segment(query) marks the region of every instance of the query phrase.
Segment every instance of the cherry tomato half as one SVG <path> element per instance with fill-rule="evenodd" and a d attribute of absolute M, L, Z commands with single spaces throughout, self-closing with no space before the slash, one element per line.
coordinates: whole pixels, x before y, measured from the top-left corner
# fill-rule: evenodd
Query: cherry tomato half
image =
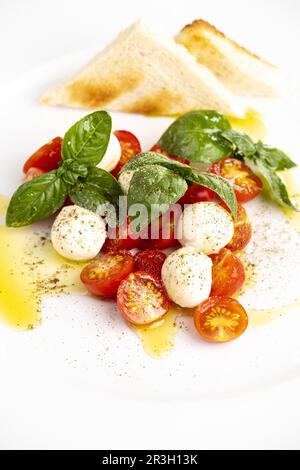
<path fill-rule="evenodd" d="M 140 242 L 139 235 L 135 233 L 133 233 L 131 227 L 129 218 L 122 226 L 114 228 L 110 228 L 108 231 L 107 237 L 101 251 L 104 252 L 114 252 L 122 250 L 130 250 L 139 246 Z"/>
<path fill-rule="evenodd" d="M 141 146 L 139 141 L 135 135 L 128 131 L 122 130 L 118 130 L 113 133 L 118 139 L 122 150 L 121 157 L 117 165 L 111 172 L 116 178 L 121 169 L 130 159 L 136 155 L 141 152 Z"/>
<path fill-rule="evenodd" d="M 253 199 L 261 192 L 263 185 L 259 177 L 255 175 L 249 167 L 239 160 L 232 158 L 228 158 L 212 164 L 211 172 L 228 180 L 232 185 L 238 201 L 242 203 Z"/>
<path fill-rule="evenodd" d="M 238 206 L 237 216 L 234 222 L 234 234 L 232 239 L 226 247 L 232 251 L 239 251 L 245 248 L 249 242 L 251 238 L 252 234 L 252 228 L 245 209 L 242 205 Z"/>
<path fill-rule="evenodd" d="M 46 172 L 57 169 L 61 160 L 61 153 L 62 137 L 56 137 L 49 142 L 41 147 L 32 155 L 28 158 L 23 167 L 23 172 L 26 173 L 31 167 L 35 167 L 40 169 Z"/>
<path fill-rule="evenodd" d="M 114 297 L 116 294 L 121 281 L 129 275 L 134 269 L 134 257 L 129 252 L 125 251 L 126 252 L 110 253 L 100 255 L 100 258 L 87 265 L 81 272 L 81 281 L 89 291 L 93 294 L 105 297 Z"/>
<path fill-rule="evenodd" d="M 35 167 L 31 167 L 26 173 L 23 179 L 25 181 L 23 182 L 28 182 L 39 176 L 40 176 L 46 172 L 40 169 Z"/>
<path fill-rule="evenodd" d="M 214 201 L 216 197 L 216 193 L 215 193 L 211 190 L 210 189 L 198 184 L 194 183 L 187 189 L 187 190 L 183 197 L 177 202 L 183 206 L 189 204 L 193 204 L 199 202 L 209 202 Z"/>
<path fill-rule="evenodd" d="M 190 164 L 189 160 L 184 159 L 174 155 L 170 154 L 161 148 L 159 145 L 155 144 L 150 150 L 150 151 L 159 153 L 164 155 L 170 158 L 171 159 L 187 165 L 191 165 Z"/>
<path fill-rule="evenodd" d="M 229 297 L 210 297 L 195 308 L 194 313 L 194 320 L 195 326 L 199 334 L 206 340 L 210 342 L 227 342 L 235 339 L 242 335 L 248 326 L 248 317 L 246 311 L 238 301 Z"/>
<path fill-rule="evenodd" d="M 117 303 L 122 314 L 127 321 L 135 325 L 147 325 L 161 319 L 168 312 L 169 306 L 169 301 L 165 293 L 161 280 L 155 276 L 149 273 L 141 271 L 129 274 L 129 275 L 126 279 L 122 281 L 118 289 L 117 298 Z"/>
<path fill-rule="evenodd" d="M 135 270 L 147 272 L 152 274 L 160 278 L 161 274 L 162 266 L 166 258 L 166 254 L 158 250 L 146 250 L 140 252 L 135 255 Z"/>
<path fill-rule="evenodd" d="M 243 264 L 240 259 L 233 255 L 231 251 L 223 247 L 218 254 L 210 256 L 213 260 L 212 273 L 212 287 L 210 295 L 213 296 L 232 296 L 241 288 L 245 280 L 245 272 Z"/>
<path fill-rule="evenodd" d="M 174 246 L 177 242 L 175 235 L 175 221 L 174 212 L 164 214 L 158 219 L 154 221 L 146 228 L 147 234 L 147 238 L 143 239 L 142 237 L 140 244 L 141 249 L 156 250 L 162 250 Z"/>

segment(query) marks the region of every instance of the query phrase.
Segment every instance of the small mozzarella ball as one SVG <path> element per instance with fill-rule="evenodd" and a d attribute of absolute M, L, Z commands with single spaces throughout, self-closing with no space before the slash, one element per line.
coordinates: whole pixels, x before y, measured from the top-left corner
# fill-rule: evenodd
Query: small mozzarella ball
<path fill-rule="evenodd" d="M 170 299 L 181 307 L 192 308 L 196 306 L 209 297 L 212 281 L 212 262 L 210 258 L 192 247 L 185 247 L 177 250 L 168 256 L 163 265 L 162 270 L 162 280 Z"/>
<path fill-rule="evenodd" d="M 128 194 L 129 189 L 132 177 L 133 177 L 134 171 L 135 170 L 127 170 L 129 171 L 125 171 L 119 176 L 118 181 L 124 194 Z"/>
<path fill-rule="evenodd" d="M 234 225 L 233 220 L 229 212 L 217 203 L 213 202 L 200 202 L 191 205 L 186 208 L 179 219 L 177 229 L 177 237 L 182 246 L 192 246 L 206 254 L 210 254 L 217 253 L 230 242 L 234 233 Z"/>
<path fill-rule="evenodd" d="M 98 167 L 105 170 L 109 172 L 113 170 L 117 165 L 120 159 L 122 151 L 121 152 L 121 147 L 119 141 L 112 131 L 110 138 L 108 146 L 105 154 L 101 161 L 97 166 Z"/>
<path fill-rule="evenodd" d="M 106 236 L 106 228 L 105 223 L 101 217 L 95 213 L 81 207 L 75 205 L 71 205 L 63 208 L 55 219 L 51 232 L 51 239 L 54 249 L 62 256 L 68 259 L 73 260 L 80 261 L 92 259 L 98 254 L 104 243 Z"/>

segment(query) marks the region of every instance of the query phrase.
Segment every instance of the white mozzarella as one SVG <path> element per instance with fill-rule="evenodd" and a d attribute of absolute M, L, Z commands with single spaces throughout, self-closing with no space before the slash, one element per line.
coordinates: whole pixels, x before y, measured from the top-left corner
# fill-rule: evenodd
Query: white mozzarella
<path fill-rule="evenodd" d="M 134 170 L 127 170 L 129 171 L 125 171 L 119 176 L 118 181 L 124 194 L 128 194 L 130 183 L 134 173 Z"/>
<path fill-rule="evenodd" d="M 234 227 L 233 220 L 228 211 L 215 202 L 199 202 L 188 206 L 182 214 L 178 222 L 177 231 L 177 237 L 182 246 L 191 246 L 196 248 L 206 254 L 218 253 L 220 249 L 227 245 L 233 237 L 234 231 Z"/>
<path fill-rule="evenodd" d="M 168 256 L 163 265 L 162 270 L 162 280 L 170 299 L 181 307 L 192 308 L 196 306 L 203 301 L 208 298 L 210 293 L 212 280 L 212 262 L 210 258 L 192 247 L 185 247 L 177 250 Z"/>
<path fill-rule="evenodd" d="M 119 141 L 112 131 L 110 138 L 108 146 L 105 154 L 101 161 L 97 166 L 109 172 L 113 170 L 117 165 L 120 159 L 121 155 L 121 147 Z"/>
<path fill-rule="evenodd" d="M 106 228 L 105 223 L 101 217 L 95 213 L 81 207 L 75 205 L 71 205 L 63 208 L 58 215 L 52 227 L 51 234 L 51 239 L 54 249 L 62 256 L 68 259 L 79 261 L 92 259 L 98 254 L 104 243 L 106 236 Z"/>

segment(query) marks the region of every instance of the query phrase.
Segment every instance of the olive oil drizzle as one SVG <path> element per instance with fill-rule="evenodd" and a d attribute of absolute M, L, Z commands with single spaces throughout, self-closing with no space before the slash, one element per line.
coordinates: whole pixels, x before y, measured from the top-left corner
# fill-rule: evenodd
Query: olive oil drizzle
<path fill-rule="evenodd" d="M 267 130 L 265 125 L 260 114 L 256 110 L 249 109 L 246 113 L 245 118 L 227 117 L 230 123 L 233 128 L 238 131 L 247 133 L 254 141 L 264 140 L 267 134 Z"/>
<path fill-rule="evenodd" d="M 32 329 L 41 322 L 41 302 L 42 298 L 76 292 L 81 293 L 85 292 L 81 285 L 79 275 L 83 265 L 76 263 L 72 263 L 60 257 L 52 248 L 47 231 L 34 232 L 29 228 L 9 228 L 1 225 L 0 230 L 0 318 L 10 325 L 23 329 Z"/>
<path fill-rule="evenodd" d="M 173 349 L 175 336 L 179 328 L 183 327 L 179 320 L 179 317 L 184 316 L 192 316 L 192 309 L 183 309 L 173 304 L 165 317 L 159 321 L 145 327 L 132 327 L 140 339 L 145 350 L 149 355 L 155 358 L 158 358 L 164 355 Z"/>

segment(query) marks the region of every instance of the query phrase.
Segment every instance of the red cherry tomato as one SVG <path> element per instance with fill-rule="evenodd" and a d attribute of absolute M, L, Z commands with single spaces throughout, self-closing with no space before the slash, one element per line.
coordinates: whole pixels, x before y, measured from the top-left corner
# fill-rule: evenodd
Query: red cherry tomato
<path fill-rule="evenodd" d="M 161 148 L 159 145 L 155 144 L 151 149 L 150 151 L 159 153 L 164 155 L 170 158 L 171 159 L 187 165 L 191 165 L 190 164 L 189 160 L 184 159 L 174 155 L 170 154 Z"/>
<path fill-rule="evenodd" d="M 253 199 L 261 192 L 263 185 L 259 177 L 255 175 L 249 167 L 239 160 L 232 158 L 228 158 L 212 164 L 211 172 L 228 180 L 232 185 L 236 195 L 238 202 L 243 203 Z"/>
<path fill-rule="evenodd" d="M 40 169 L 44 171 L 44 172 L 48 172 L 52 170 L 57 169 L 61 160 L 61 153 L 62 137 L 56 137 L 40 148 L 32 155 L 28 158 L 23 167 L 23 172 L 26 173 L 31 167 L 35 167 Z"/>
<path fill-rule="evenodd" d="M 237 216 L 234 222 L 234 234 L 232 239 L 229 243 L 226 248 L 230 249 L 232 251 L 239 251 L 245 248 L 249 242 L 251 238 L 252 234 L 252 229 L 245 208 L 241 205 L 238 206 Z"/>
<path fill-rule="evenodd" d="M 139 252 L 135 256 L 135 271 L 142 271 L 150 273 L 160 278 L 161 274 L 162 266 L 166 258 L 166 254 L 158 250 L 148 250 Z"/>
<path fill-rule="evenodd" d="M 64 207 L 67 206 L 74 205 L 74 204 L 71 199 L 72 198 L 68 197 L 67 198 L 64 203 Z"/>
<path fill-rule="evenodd" d="M 146 228 L 147 238 L 141 238 L 140 245 L 141 249 L 156 250 L 161 250 L 172 247 L 177 243 L 175 236 L 175 221 L 174 212 L 164 214 L 158 219 L 154 221 Z"/>
<path fill-rule="evenodd" d="M 45 173 L 46 172 L 40 169 L 35 167 L 31 167 L 26 173 L 23 180 L 25 181 L 23 182 L 28 182 L 37 177 Z"/>
<path fill-rule="evenodd" d="M 195 326 L 199 334 L 206 340 L 210 342 L 226 342 L 234 340 L 243 334 L 248 325 L 248 317 L 246 311 L 238 301 L 229 297 L 211 297 L 198 305 L 194 310 L 194 320 Z"/>
<path fill-rule="evenodd" d="M 121 281 L 127 277 L 134 269 L 134 257 L 129 252 L 125 251 L 126 252 L 110 253 L 100 255 L 100 258 L 87 265 L 81 272 L 81 281 L 92 294 L 110 298 L 115 296 Z"/>
<path fill-rule="evenodd" d="M 169 307 L 169 302 L 166 296 L 161 280 L 150 273 L 139 271 L 140 272 L 131 273 L 126 279 L 122 281 L 118 289 L 117 298 L 117 303 L 122 314 L 127 321 L 135 325 L 148 325 L 164 317 L 168 311 Z"/>
<path fill-rule="evenodd" d="M 193 204 L 199 202 L 207 202 L 214 201 L 216 198 L 216 193 L 215 193 L 211 190 L 210 189 L 198 184 L 194 183 L 187 189 L 187 190 L 183 197 L 177 202 L 183 206 L 189 204 Z"/>
<path fill-rule="evenodd" d="M 134 156 L 141 152 L 141 146 L 139 141 L 135 135 L 128 131 L 122 130 L 118 130 L 113 133 L 118 138 L 122 151 L 120 160 L 117 165 L 111 172 L 116 178 L 122 167 Z"/>
<path fill-rule="evenodd" d="M 101 251 L 104 252 L 114 252 L 122 250 L 130 250 L 138 247 L 140 243 L 140 239 L 138 234 L 133 232 L 131 228 L 130 220 L 128 219 L 122 226 L 114 228 L 110 228 L 108 231 L 107 237 Z"/>
<path fill-rule="evenodd" d="M 225 248 L 224 248 L 216 255 L 210 255 L 213 261 L 212 274 L 212 287 L 210 295 L 213 296 L 231 296 L 240 290 L 245 280 L 245 272 L 244 267 L 240 259 L 233 255 L 231 251 Z"/>

